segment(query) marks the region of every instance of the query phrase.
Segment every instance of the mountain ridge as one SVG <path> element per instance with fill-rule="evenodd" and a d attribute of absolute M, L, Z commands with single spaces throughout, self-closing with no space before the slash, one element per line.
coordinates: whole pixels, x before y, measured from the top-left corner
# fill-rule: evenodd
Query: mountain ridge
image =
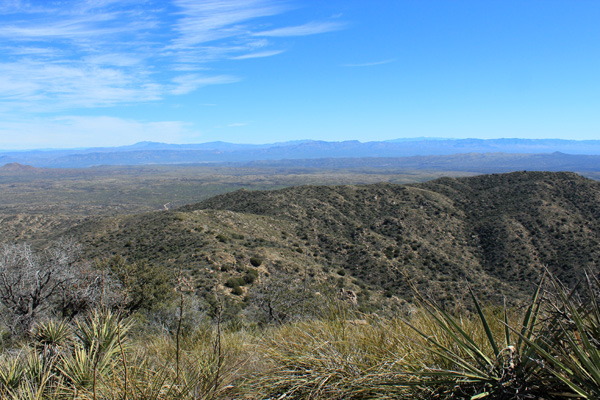
<path fill-rule="evenodd" d="M 304 271 L 334 287 L 352 288 L 366 305 L 372 298 L 411 300 L 412 285 L 448 304 L 455 304 L 465 299 L 465 280 L 474 286 L 486 301 L 502 302 L 502 295 L 510 294 L 511 302 L 527 298 L 546 267 L 569 285 L 582 278 L 585 269 L 597 269 L 600 252 L 600 183 L 566 172 L 520 172 L 463 178 L 442 178 L 424 183 L 404 185 L 385 183 L 366 185 L 302 186 L 270 191 L 239 190 L 174 210 L 119 217 L 88 220 L 66 232 L 81 239 L 91 257 L 119 254 L 133 260 L 142 260 L 172 268 L 183 264 L 198 281 L 198 291 L 202 293 L 205 287 L 223 287 L 219 283 L 238 276 L 251 267 L 249 259 L 257 256 L 263 261 L 261 274 L 280 272 L 298 276 Z"/>

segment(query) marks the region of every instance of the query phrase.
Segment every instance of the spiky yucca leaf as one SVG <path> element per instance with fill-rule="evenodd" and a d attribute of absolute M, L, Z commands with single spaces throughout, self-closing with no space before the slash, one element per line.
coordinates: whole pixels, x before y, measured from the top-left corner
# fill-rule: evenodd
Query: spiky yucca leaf
<path fill-rule="evenodd" d="M 84 388 L 91 387 L 94 380 L 94 370 L 99 373 L 101 373 L 105 371 L 110 360 L 106 358 L 103 359 L 94 366 L 96 357 L 93 351 L 85 348 L 78 347 L 73 350 L 72 354 L 63 356 L 58 367 L 66 379 L 76 388 Z"/>
<path fill-rule="evenodd" d="M 52 371 L 53 369 L 51 364 L 42 364 L 45 360 L 34 353 L 30 353 L 27 358 L 27 372 L 21 381 L 18 389 L 11 393 L 9 398 L 12 400 L 44 400 L 57 399 L 59 395 L 61 386 L 60 381 L 56 379 Z M 35 362 L 36 359 L 42 361 L 39 363 Z"/>
<path fill-rule="evenodd" d="M 97 389 L 100 382 L 104 382 L 106 377 L 121 373 L 120 359 L 124 343 L 127 344 L 127 333 L 131 327 L 131 323 L 121 319 L 119 315 L 109 310 L 94 310 L 84 318 L 76 322 L 76 328 L 74 333 L 75 339 L 72 350 L 67 354 L 61 355 L 60 362 L 57 367 L 66 381 L 73 387 L 80 389 Z"/>

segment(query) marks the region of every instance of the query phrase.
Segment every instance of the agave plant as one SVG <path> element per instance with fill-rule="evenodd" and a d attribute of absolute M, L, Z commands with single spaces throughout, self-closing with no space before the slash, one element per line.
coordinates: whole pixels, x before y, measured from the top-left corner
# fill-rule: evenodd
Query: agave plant
<path fill-rule="evenodd" d="M 36 324 L 31 331 L 30 337 L 34 343 L 44 346 L 63 346 L 68 343 L 72 334 L 72 330 L 66 320 L 49 320 L 45 322 Z"/>
<path fill-rule="evenodd" d="M 491 321 L 482 308 L 470 287 L 470 294 L 477 312 L 479 327 L 483 332 L 481 336 L 467 327 L 462 319 L 453 316 L 438 305 L 421 298 L 424 308 L 437 329 L 438 335 L 430 335 L 409 322 L 405 321 L 426 342 L 425 349 L 435 359 L 440 360 L 439 365 L 433 366 L 427 365 L 413 372 L 418 378 L 405 384 L 415 386 L 419 386 L 431 389 L 439 395 L 445 394 L 451 398 L 484 399 L 523 399 L 534 398 L 546 384 L 532 343 L 537 321 L 540 314 L 541 300 L 542 279 L 517 327 L 510 327 L 507 306 L 503 308 L 502 332 L 494 334 Z"/>

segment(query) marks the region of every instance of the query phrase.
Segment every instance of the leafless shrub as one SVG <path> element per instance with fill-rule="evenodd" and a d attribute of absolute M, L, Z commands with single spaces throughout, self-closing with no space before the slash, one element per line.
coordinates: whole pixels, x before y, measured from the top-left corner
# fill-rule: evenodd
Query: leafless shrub
<path fill-rule="evenodd" d="M 52 313 L 58 314 L 62 317 L 71 318 L 95 304 L 103 303 L 106 298 L 107 281 L 111 278 L 94 270 L 90 265 L 83 262 L 80 257 L 81 247 L 74 239 L 63 238 L 41 251 L 35 251 L 27 244 L 0 244 L 0 304 L 2 308 L 0 316 L 12 335 L 20 335 L 28 332 L 35 321 Z"/>

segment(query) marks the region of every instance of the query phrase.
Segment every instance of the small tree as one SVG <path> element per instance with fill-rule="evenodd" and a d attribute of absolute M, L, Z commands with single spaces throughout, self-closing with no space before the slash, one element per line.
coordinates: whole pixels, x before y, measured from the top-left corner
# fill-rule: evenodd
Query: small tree
<path fill-rule="evenodd" d="M 80 278 L 80 246 L 71 239 L 62 239 L 49 246 L 46 250 L 39 252 L 34 252 L 28 244 L 0 244 L 0 302 L 4 309 L 2 316 L 12 334 L 21 334 L 28 331 L 38 316 L 51 308 L 57 298 L 76 287 L 75 282 Z"/>
<path fill-rule="evenodd" d="M 277 271 L 272 271 L 268 277 L 263 277 L 257 285 L 250 291 L 249 298 L 250 306 L 246 311 L 252 319 L 264 323 L 282 323 L 300 319 L 322 315 L 330 302 L 329 288 L 317 284 L 307 277 L 303 278 Z"/>
<path fill-rule="evenodd" d="M 98 271 L 106 272 L 110 273 L 113 279 L 119 284 L 122 298 L 120 300 L 122 309 L 129 314 L 142 310 L 149 311 L 170 301 L 175 298 L 173 290 L 174 283 L 172 274 L 165 268 L 143 262 L 138 262 L 130 263 L 121 256 L 114 256 L 97 262 L 96 267 Z"/>

